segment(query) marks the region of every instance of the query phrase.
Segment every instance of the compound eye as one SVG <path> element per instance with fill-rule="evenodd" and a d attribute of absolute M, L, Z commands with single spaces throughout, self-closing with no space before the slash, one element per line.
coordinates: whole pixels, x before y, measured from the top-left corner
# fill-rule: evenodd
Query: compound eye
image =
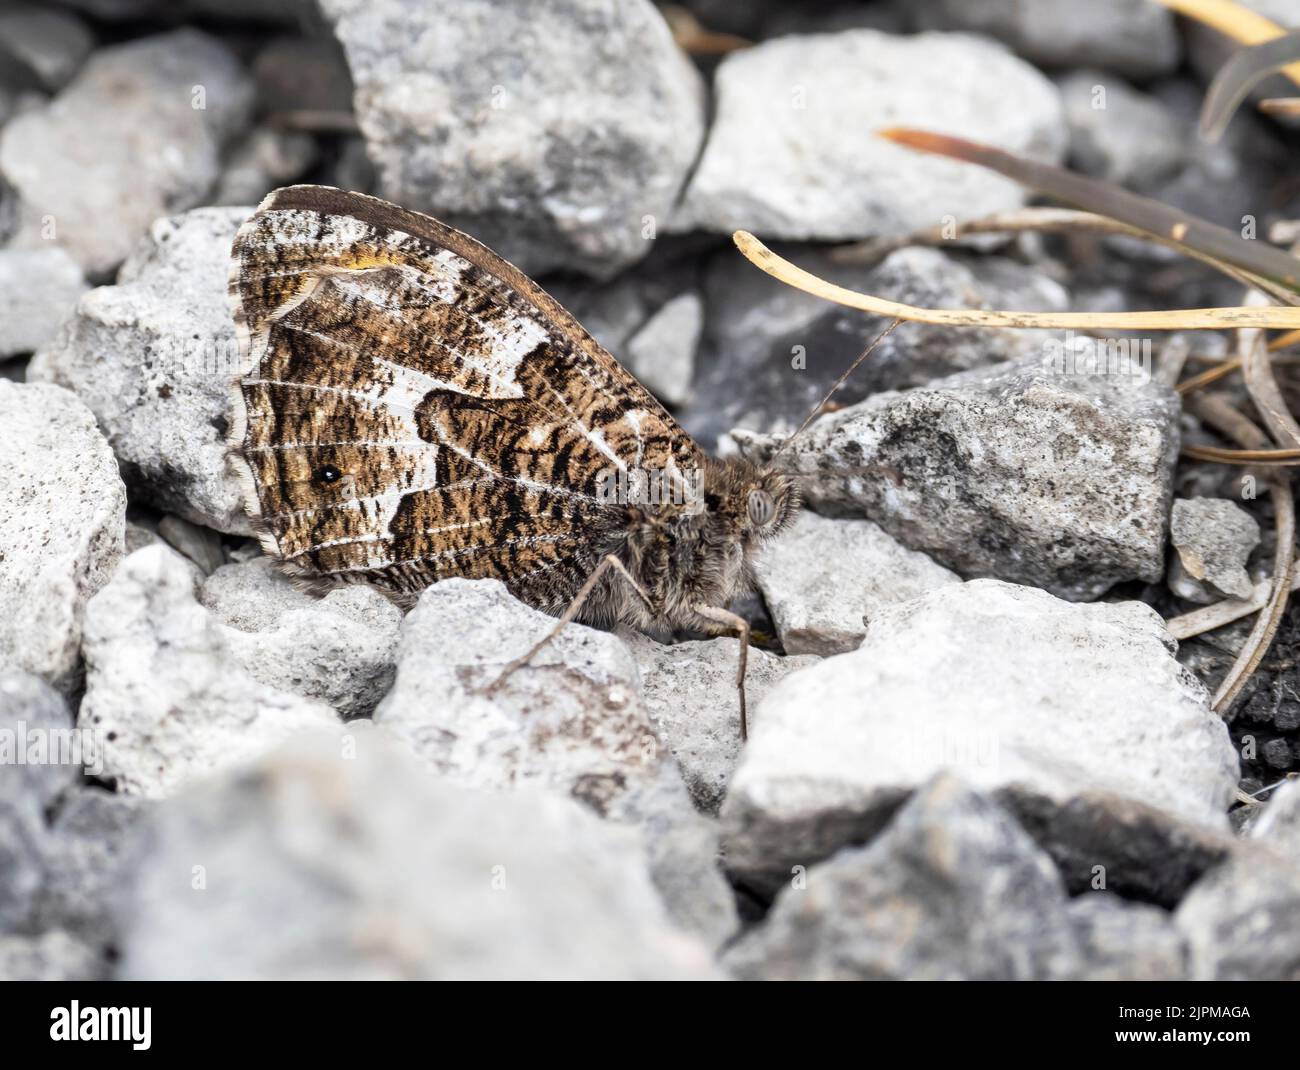
<path fill-rule="evenodd" d="M 775 516 L 776 508 L 772 495 L 765 490 L 755 489 L 749 493 L 747 501 L 747 514 L 752 525 L 759 528 L 767 526 Z"/>

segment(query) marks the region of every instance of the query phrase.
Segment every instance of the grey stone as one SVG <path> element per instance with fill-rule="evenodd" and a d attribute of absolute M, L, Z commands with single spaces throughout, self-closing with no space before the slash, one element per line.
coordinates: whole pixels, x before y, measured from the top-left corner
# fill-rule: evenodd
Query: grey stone
<path fill-rule="evenodd" d="M 447 579 L 427 589 L 403 622 L 396 684 L 375 711 L 375 723 L 408 745 L 441 776 L 473 788 L 500 791 L 532 785 L 577 799 L 602 816 L 648 830 L 652 874 L 674 917 L 689 925 L 701 899 L 715 904 L 706 936 L 716 944 L 734 928 L 734 903 L 716 862 L 716 834 L 706 837 L 666 741 L 659 738 L 638 693 L 636 662 L 618 637 L 580 625 L 569 625 L 526 666 L 517 670 L 491 695 L 484 693 L 506 665 L 554 628 L 554 619 L 513 599 L 499 582 Z M 685 883 L 694 883 L 693 895 L 682 896 Z"/>
<path fill-rule="evenodd" d="M 229 654 L 259 682 L 329 704 L 344 719 L 368 716 L 393 685 L 402 612 L 373 587 L 351 586 L 332 590 L 321 597 L 296 589 L 268 557 L 258 557 L 247 563 L 224 565 L 202 585 L 199 601 L 232 628 L 224 634 Z"/>
<path fill-rule="evenodd" d="M 250 532 L 236 478 L 227 468 L 225 439 L 232 381 L 240 368 L 239 350 L 226 294 L 231 241 L 250 209 L 212 207 L 157 221 L 119 274 L 117 285 L 101 287 L 81 297 L 76 313 L 35 357 L 28 372 L 30 380 L 55 382 L 73 389 L 90 406 L 120 461 L 126 482 L 144 501 L 202 526 L 233 533 Z"/>
<path fill-rule="evenodd" d="M 818 866 L 801 863 L 762 925 L 731 948 L 724 962 L 743 979 L 864 980 L 1042 980 L 1071 976 L 1078 956 L 1061 880 L 1050 860 L 997 804 L 953 777 L 940 775 L 920 789 L 879 836 L 866 847 L 846 849 Z"/>
<path fill-rule="evenodd" d="M 1183 125 L 1159 99 L 1139 92 L 1117 75 L 1095 70 L 1071 72 L 1058 82 L 1070 130 L 1070 159 L 1074 168 L 1120 185 L 1150 185 L 1174 173 L 1188 161 Z"/>
<path fill-rule="evenodd" d="M 182 0 L 192 13 L 213 18 L 299 26 L 318 17 L 314 0 Z"/>
<path fill-rule="evenodd" d="M 1081 963 L 1072 980 L 1137 981 L 1180 981 L 1187 979 L 1188 951 L 1185 939 L 1175 926 L 1169 911 L 1148 904 L 1128 902 L 1110 892 L 1099 891 L 1083 894 L 1069 903 L 1068 912 L 1081 951 Z"/>
<path fill-rule="evenodd" d="M 1300 862 L 1263 842 L 1243 841 L 1228 859 L 1208 872 L 1193 887 L 1176 911 L 1175 920 L 1191 945 L 1191 980 L 1300 980 Z"/>
<path fill-rule="evenodd" d="M 562 266 L 605 277 L 642 257 L 650 247 L 646 227 L 662 226 L 697 154 L 704 126 L 704 90 L 698 73 L 675 45 L 664 21 L 648 0 L 611 5 L 600 0 L 547 0 L 522 7 L 507 0 L 323 0 L 321 7 L 345 50 L 356 89 L 353 104 L 387 198 L 449 219 L 531 274 Z"/>
<path fill-rule="evenodd" d="M 1028 4 L 1013 0 L 982 0 L 979 4 L 953 0 L 915 0 L 907 6 L 915 26 L 925 29 L 962 30 L 985 33 L 1002 40 L 1034 63 L 1047 66 L 1073 65 L 1085 57 L 1088 62 L 1144 80 L 1177 68 L 1182 51 L 1173 12 L 1145 0 L 1094 0 L 1082 6 L 1073 0 L 1036 0 Z"/>
<path fill-rule="evenodd" d="M 115 899 L 129 879 L 129 867 L 142 821 L 152 809 L 153 803 L 138 796 L 118 794 L 96 788 L 87 788 L 70 794 L 60 807 L 46 838 L 44 854 L 45 877 L 36 912 L 39 929 L 62 929 L 100 950 L 116 947 L 119 936 L 116 926 Z"/>
<path fill-rule="evenodd" d="M 1253 583 L 1245 567 L 1251 553 L 1260 542 L 1260 529 L 1256 520 L 1232 500 L 1221 498 L 1175 499 L 1171 510 L 1170 536 L 1183 569 L 1193 580 L 1204 581 L 1224 596 L 1248 599 L 1253 593 Z"/>
<path fill-rule="evenodd" d="M 45 833 L 44 819 L 35 794 L 13 790 L 24 786 L 18 778 L 5 778 L 13 781 L 12 785 L 4 785 L 0 793 L 0 933 L 23 931 L 29 928 L 38 894 L 44 881 L 44 873 L 42 853 Z"/>
<path fill-rule="evenodd" d="M 684 293 L 675 297 L 659 309 L 627 342 L 627 367 L 660 401 L 670 406 L 680 406 L 689 399 L 694 370 L 694 361 L 703 325 L 703 304 L 698 294 Z"/>
<path fill-rule="evenodd" d="M 695 401 L 682 415 L 684 427 L 709 446 L 736 426 L 759 431 L 793 431 L 811 413 L 854 360 L 890 322 L 837 306 L 777 283 L 734 252 L 719 256 L 707 275 L 708 326 L 697 362 Z M 849 288 L 906 304 L 942 308 L 1004 308 L 1062 312 L 1071 305 L 1064 288 L 1040 272 L 1003 257 L 972 257 L 918 246 L 894 251 L 877 264 L 842 263 L 824 252 L 797 246 L 777 250 L 813 273 Z M 880 391 L 924 385 L 949 374 L 1043 353 L 1045 332 L 903 323 L 896 328 L 835 392 L 833 402 L 842 407 Z"/>
<path fill-rule="evenodd" d="M 960 583 L 960 578 L 919 552 L 908 550 L 871 521 L 827 518 L 802 510 L 793 525 L 774 540 L 754 560 L 755 576 L 787 654 L 829 655 L 856 649 L 880 606 L 909 600 L 945 584 Z"/>
<path fill-rule="evenodd" d="M 26 930 L 30 925 L 44 876 L 45 809 L 79 774 L 79 767 L 49 760 L 58 733 L 67 733 L 72 721 L 63 699 L 38 677 L 19 671 L 7 670 L 0 674 L 0 933 Z"/>
<path fill-rule="evenodd" d="M 347 62 L 338 43 L 328 36 L 306 38 L 297 36 L 279 36 L 260 49 L 251 66 L 257 88 L 258 106 L 261 113 L 309 112 L 351 115 L 353 90 Z"/>
<path fill-rule="evenodd" d="M 91 411 L 66 389 L 48 385 L 19 384 L 0 379 L 0 451 L 6 459 L 0 478 L 0 663 L 34 672 L 65 691 L 77 686 L 82 619 L 87 600 L 106 583 L 124 552 L 126 495 L 114 456 L 97 428 Z"/>
<path fill-rule="evenodd" d="M 44 249 L 0 250 L 0 360 L 19 354 L 34 351 L 53 336 L 62 322 L 73 312 L 79 298 L 88 289 L 80 268 L 64 249 L 54 247 Z"/>
<path fill-rule="evenodd" d="M 215 190 L 208 202 L 214 205 L 240 206 L 259 203 L 273 189 L 296 182 L 306 174 L 318 158 L 318 145 L 310 134 L 262 125 L 255 128 L 234 146 L 225 165 Z"/>
<path fill-rule="evenodd" d="M 311 727 L 338 726 L 334 712 L 327 706 L 260 682 L 242 667 L 231 650 L 231 634 L 195 598 L 195 572 L 168 547 L 153 544 L 126 557 L 113 579 L 87 606 L 84 636 L 86 691 L 79 713 L 78 726 L 95 731 L 102 739 L 104 776 L 113 780 L 119 791 L 156 798 L 168 795 L 190 780 L 251 760 L 295 732 Z"/>
<path fill-rule="evenodd" d="M 5 795 L 30 797 L 42 811 L 54 803 L 60 794 L 72 786 L 81 776 L 81 763 L 68 760 L 76 748 L 71 745 L 72 714 L 63 696 L 39 677 L 23 671 L 8 670 L 0 674 L 0 769 L 5 769 Z"/>
<path fill-rule="evenodd" d="M 1046 161 L 1060 161 L 1066 142 L 1059 94 L 1045 77 L 992 42 L 967 35 L 923 35 L 900 37 L 864 29 L 832 34 L 782 37 L 724 57 L 715 77 L 715 115 L 705 146 L 673 224 L 675 229 L 752 230 L 767 238 L 837 240 L 905 233 L 942 223 L 944 215 L 966 218 L 1017 207 L 1024 202 L 1024 190 L 1000 176 L 891 144 L 873 133 L 883 128 L 904 125 L 932 127 L 937 120 L 973 139 Z M 852 116 L 853 136 L 846 136 L 846 116 Z"/>
<path fill-rule="evenodd" d="M 655 733 L 670 749 L 698 810 L 716 815 L 741 752 L 736 681 L 739 654 L 735 640 L 723 639 L 664 644 L 629 630 L 620 630 L 620 635 L 635 657 L 640 678 L 642 702 Z M 755 647 L 749 648 L 746 681 L 747 702 L 751 711 L 777 682 L 790 673 L 818 660 L 809 656 L 779 657 Z"/>
<path fill-rule="evenodd" d="M 168 0 L 60 0 L 64 5 L 82 11 L 96 18 L 110 21 L 138 19 L 156 13 Z"/>
<path fill-rule="evenodd" d="M 18 194 L 18 231 L 13 243 L 24 248 L 55 242 L 73 255 L 90 276 L 103 277 L 124 259 L 155 218 L 200 203 L 218 177 L 220 147 L 244 126 L 252 100 L 252 84 L 223 44 L 195 30 L 185 29 L 102 49 L 49 105 L 17 116 L 0 131 L 0 175 Z"/>
<path fill-rule="evenodd" d="M 1230 828 L 1218 821 L 1211 824 L 1173 812 L 1159 800 L 1148 802 L 1134 796 L 1134 789 L 1085 788 L 1067 799 L 1014 788 L 1000 792 L 1000 800 L 1056 863 L 1073 895 L 1096 890 L 1100 878 L 1108 890 L 1172 910 L 1194 883 L 1231 853 L 1234 841 Z"/>
<path fill-rule="evenodd" d="M 110 965 L 93 947 L 64 932 L 53 930 L 36 936 L 20 935 L 0 935 L 0 981 L 106 981 Z"/>
<path fill-rule="evenodd" d="M 46 9 L 26 4 L 18 4 L 0 9 L 0 81 L 13 85 L 54 91 L 63 87 L 76 73 L 94 45 L 93 35 L 82 20 L 70 12 Z"/>
<path fill-rule="evenodd" d="M 246 770 L 191 789 L 155 810 L 122 908 L 123 955 L 119 976 L 136 979 L 666 979 L 711 976 L 705 950 L 670 926 L 647 878 L 635 832 L 600 822 L 571 801 L 528 790 L 512 796 L 463 790 L 432 776 L 378 733 L 353 730 L 349 752 L 336 740 L 298 739 Z"/>
<path fill-rule="evenodd" d="M 1137 357 L 1111 353 L 1103 342 L 1075 336 L 1046 357 L 957 375 L 908 392 L 883 394 L 819 418 L 781 457 L 777 466 L 800 475 L 806 502 L 819 512 L 867 516 L 911 549 L 920 550 L 965 576 L 991 576 L 1039 586 L 1069 599 L 1093 599 L 1123 579 L 1157 580 L 1163 573 L 1165 538 L 1178 442 L 1179 401 L 1172 389 L 1152 379 Z M 749 457 L 765 462 L 783 440 L 733 432 Z"/>
<path fill-rule="evenodd" d="M 780 884 L 793 864 L 809 864 L 878 830 L 904 797 L 940 770 L 952 770 L 980 790 L 996 792 L 1049 851 L 1056 847 L 1053 818 L 1072 829 L 1072 850 L 1105 866 L 1117 851 L 1111 838 L 1163 817 L 1167 841 L 1181 835 L 1179 822 L 1221 837 L 1227 836 L 1225 813 L 1237 783 L 1238 761 L 1223 721 L 1211 711 L 1204 687 L 1171 656 L 1174 645 L 1157 614 L 1143 603 L 1072 604 L 1031 588 L 983 580 L 940 588 L 910 602 L 881 608 L 858 650 L 824 660 L 779 682 L 756 709 L 750 739 L 722 809 L 728 868 L 755 884 Z M 1113 863 L 1109 887 L 1147 887 L 1162 878 L 1127 856 Z M 1141 813 L 1099 821 L 1098 792 L 1138 802 Z M 1150 849 L 1150 830 L 1130 838 Z M 1069 822 L 1080 806 L 1093 819 Z M 1153 857 L 1149 869 L 1174 864 Z"/>

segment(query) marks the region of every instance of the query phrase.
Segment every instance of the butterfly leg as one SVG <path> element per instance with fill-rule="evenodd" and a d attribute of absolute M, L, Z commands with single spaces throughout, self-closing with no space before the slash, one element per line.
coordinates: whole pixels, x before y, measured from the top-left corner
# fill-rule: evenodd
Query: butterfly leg
<path fill-rule="evenodd" d="M 695 605 L 693 610 L 702 617 L 716 624 L 723 625 L 726 630 L 734 630 L 737 634 L 740 642 L 737 684 L 739 700 L 741 740 L 745 742 L 748 738 L 746 696 L 745 685 L 750 628 L 749 622 L 742 617 L 722 608 L 702 605 Z"/>
<path fill-rule="evenodd" d="M 613 570 L 622 576 L 653 613 L 653 608 L 648 595 L 619 559 L 612 554 L 604 556 L 560 617 L 554 628 L 523 655 L 508 664 L 501 673 L 486 689 L 485 694 L 492 695 L 513 672 L 529 663 L 536 654 L 556 638 L 566 625 L 574 620 L 597 585 L 607 572 Z"/>

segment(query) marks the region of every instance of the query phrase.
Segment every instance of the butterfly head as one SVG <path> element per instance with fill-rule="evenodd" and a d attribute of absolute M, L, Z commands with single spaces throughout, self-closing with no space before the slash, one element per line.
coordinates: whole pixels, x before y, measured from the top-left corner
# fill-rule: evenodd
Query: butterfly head
<path fill-rule="evenodd" d="M 794 478 L 787 474 L 757 467 L 742 459 L 710 462 L 706 475 L 704 505 L 717 539 L 733 546 L 746 555 L 777 534 L 790 523 L 799 506 L 798 486 Z"/>

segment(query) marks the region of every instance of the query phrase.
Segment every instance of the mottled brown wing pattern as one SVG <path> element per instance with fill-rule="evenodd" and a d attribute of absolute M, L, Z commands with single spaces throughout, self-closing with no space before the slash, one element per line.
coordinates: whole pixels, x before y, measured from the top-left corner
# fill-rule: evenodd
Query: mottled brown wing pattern
<path fill-rule="evenodd" d="M 236 387 L 231 439 L 248 506 L 265 547 L 297 574 L 371 583 L 408 596 L 449 575 L 502 578 L 521 598 L 548 609 L 561 607 L 603 553 L 602 543 L 627 521 L 624 508 L 598 498 L 598 480 L 605 471 L 632 468 L 693 472 L 704 462 L 697 448 L 659 404 L 546 293 L 480 244 L 435 220 L 362 195 L 306 185 L 273 192 L 241 229 L 234 244 L 230 287 L 244 360 Z"/>

